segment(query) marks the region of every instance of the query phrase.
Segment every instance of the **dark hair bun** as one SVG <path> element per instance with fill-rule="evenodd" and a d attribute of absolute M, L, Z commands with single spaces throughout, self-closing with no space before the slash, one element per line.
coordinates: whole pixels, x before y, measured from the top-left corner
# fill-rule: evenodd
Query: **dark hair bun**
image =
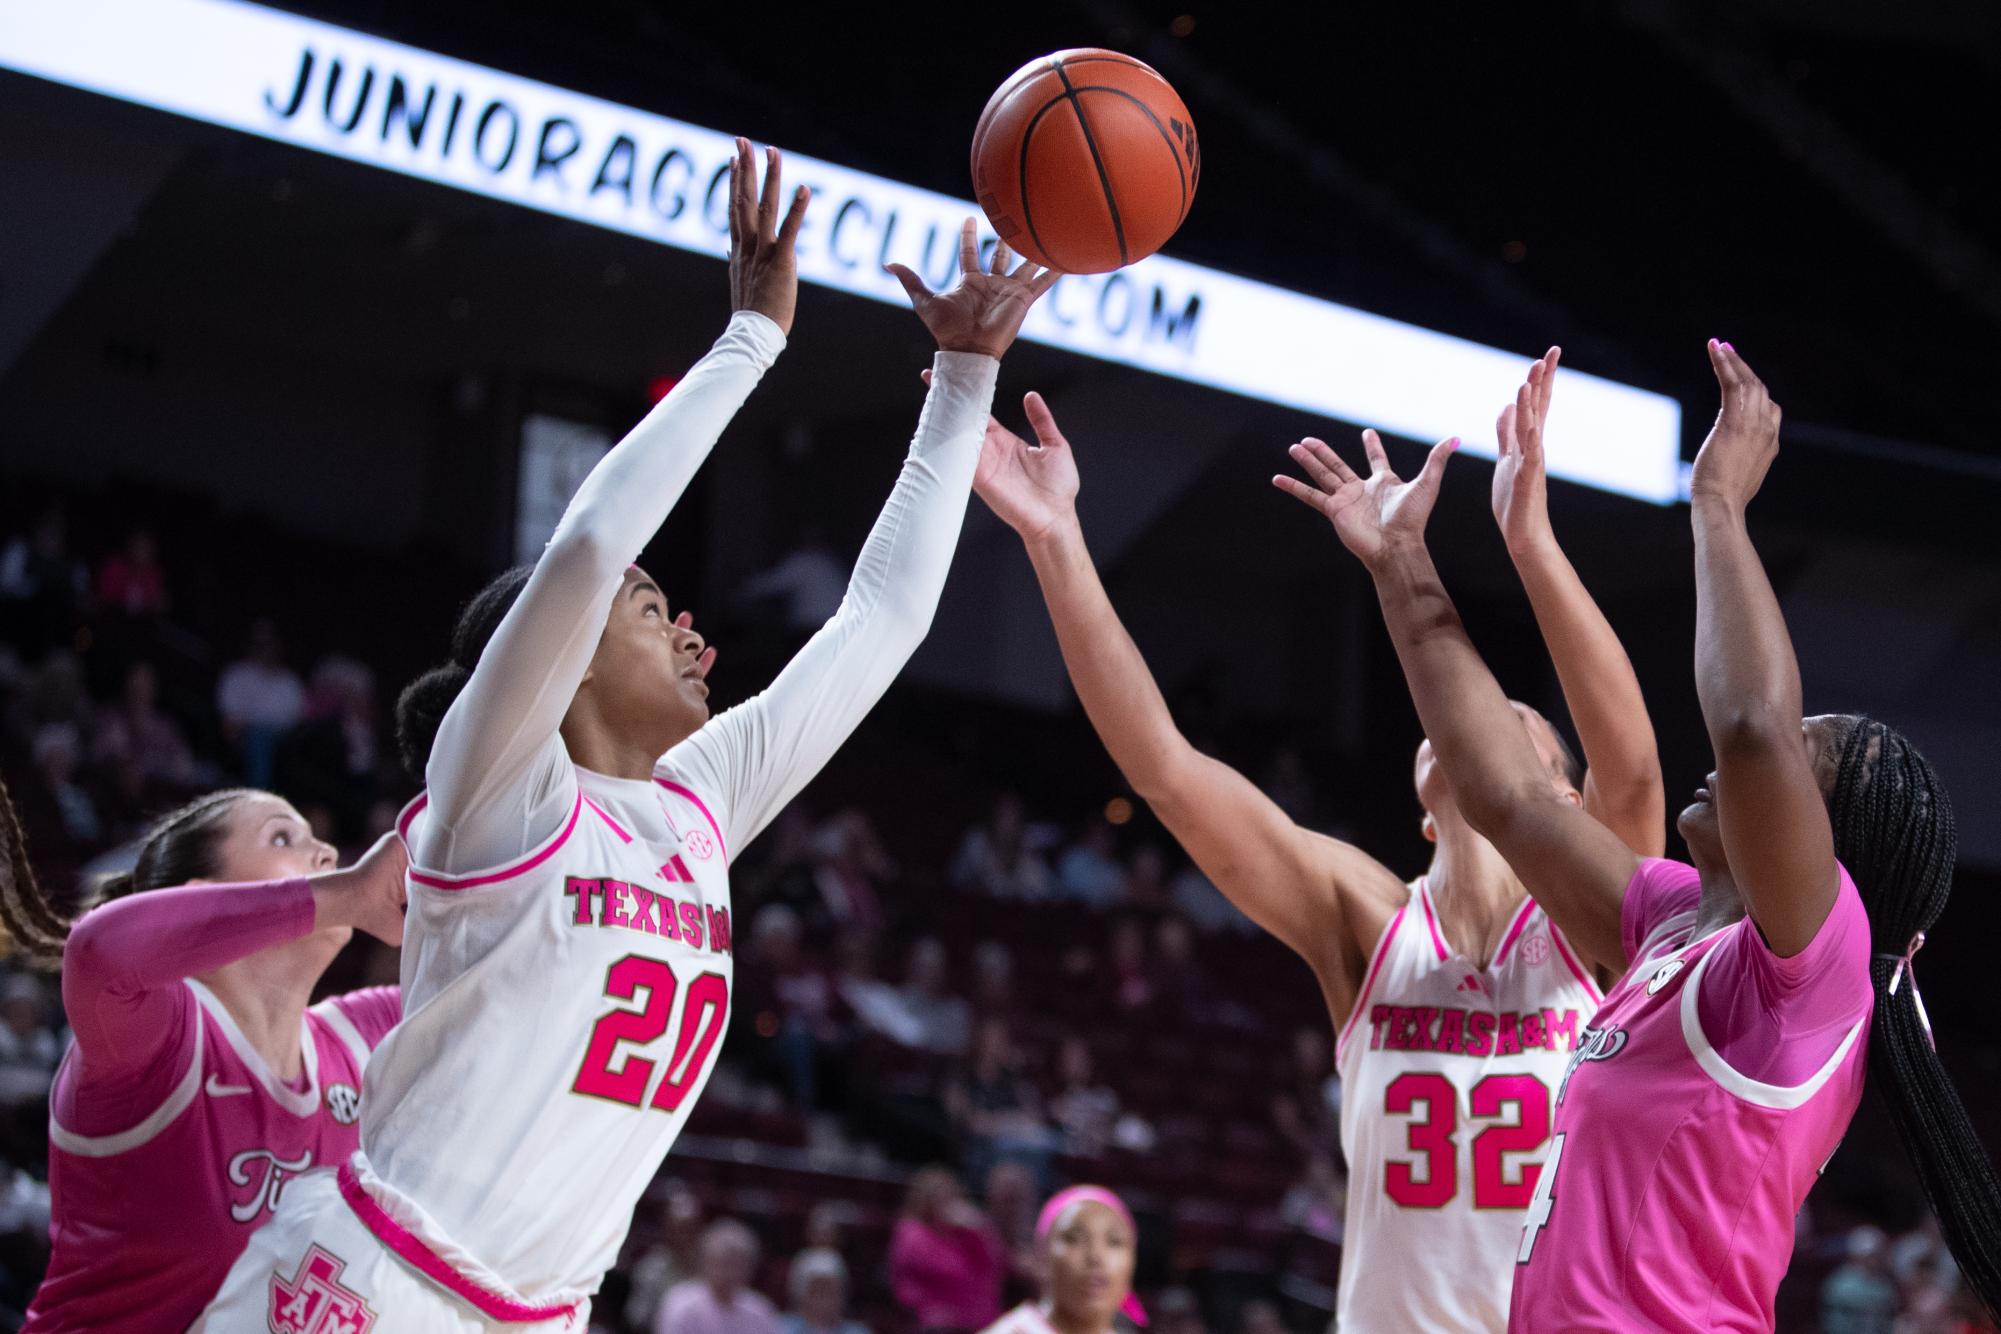
<path fill-rule="evenodd" d="M 396 705 L 396 739 L 405 768 L 416 781 L 424 782 L 429 758 L 444 716 L 471 676 L 469 669 L 454 663 L 447 663 L 425 672 L 402 691 Z"/>

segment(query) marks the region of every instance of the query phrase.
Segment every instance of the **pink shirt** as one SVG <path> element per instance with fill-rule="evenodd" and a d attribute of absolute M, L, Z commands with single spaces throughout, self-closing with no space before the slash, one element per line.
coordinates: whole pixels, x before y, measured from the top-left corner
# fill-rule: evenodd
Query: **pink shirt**
<path fill-rule="evenodd" d="M 1510 1329 L 1770 1331 L 1775 1291 L 1791 1257 L 1794 1216 L 1844 1133 L 1861 1096 L 1872 1000 L 1869 923 L 1856 887 L 1842 868 L 1836 902 L 1809 947 L 1789 959 L 1775 955 L 1748 917 L 1698 940 L 1692 936 L 1701 889 L 1694 867 L 1649 859 L 1637 870 L 1623 903 L 1623 934 L 1631 965 L 1581 1038 L 1558 1096 L 1556 1131 L 1524 1229 L 1511 1304 Z"/>
<path fill-rule="evenodd" d="M 748 1289 L 739 1291 L 727 1305 L 719 1301 L 707 1281 L 696 1279 L 678 1284 L 666 1294 L 654 1325 L 655 1334 L 778 1334 L 779 1323 L 777 1309 L 762 1295 Z"/>
<path fill-rule="evenodd" d="M 990 1227 L 933 1227 L 909 1216 L 897 1222 L 891 1242 L 890 1265 L 895 1299 L 912 1313 L 919 1329 L 982 1330 L 999 1316 L 1004 1256 L 1001 1243 Z"/>
<path fill-rule="evenodd" d="M 291 1176 L 342 1161 L 357 1148 L 361 1074 L 368 1052 L 400 1016 L 398 990 L 377 987 L 334 998 L 307 1011 L 301 1033 L 305 1070 L 297 1081 L 281 1081 L 242 1035 L 224 1007 L 192 976 L 312 931 L 314 911 L 308 882 L 296 880 L 257 885 L 218 885 L 146 892 L 99 908 L 77 923 L 66 946 L 62 979 L 65 1008 L 76 1040 L 55 1077 L 50 1130 L 51 1262 L 23 1327 L 28 1332 L 180 1330 L 195 1320 Z"/>

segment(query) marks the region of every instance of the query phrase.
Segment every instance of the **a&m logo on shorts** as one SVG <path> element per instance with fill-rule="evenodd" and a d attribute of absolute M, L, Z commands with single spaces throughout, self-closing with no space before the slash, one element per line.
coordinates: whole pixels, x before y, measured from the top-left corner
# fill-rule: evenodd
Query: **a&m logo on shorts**
<path fill-rule="evenodd" d="M 311 1246 L 289 1282 L 274 1272 L 272 1276 L 268 1325 L 275 1334 L 367 1334 L 377 1317 L 361 1295 L 341 1285 L 339 1279 L 346 1263 L 316 1244 Z"/>

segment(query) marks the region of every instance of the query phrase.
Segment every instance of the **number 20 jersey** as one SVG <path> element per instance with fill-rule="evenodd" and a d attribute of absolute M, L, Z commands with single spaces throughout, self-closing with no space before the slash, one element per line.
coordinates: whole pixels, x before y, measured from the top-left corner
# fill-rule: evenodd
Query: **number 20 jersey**
<path fill-rule="evenodd" d="M 1341 1140 L 1349 1175 L 1338 1312 L 1342 1334 L 1506 1330 L 1516 1249 L 1550 1134 L 1554 1096 L 1572 1052 L 1603 996 L 1573 949 L 1533 901 L 1523 903 L 1486 969 L 1446 945 L 1428 886 L 1420 877 L 1377 943 L 1353 1011 L 1337 1038 L 1336 1059 L 1341 1081 Z"/>
<path fill-rule="evenodd" d="M 715 799 L 672 779 L 619 780 L 581 770 L 574 808 L 551 838 L 516 861 L 475 875 L 444 876 L 412 864 L 404 960 L 405 1018 L 376 1051 L 367 1072 L 367 1096 L 379 1100 L 361 1138 L 373 1189 L 391 1215 L 439 1249 L 466 1253 L 531 1299 L 561 1304 L 586 1296 L 615 1260 L 639 1197 L 685 1124 L 712 1070 L 728 1020 L 733 961 L 724 812 Z M 407 843 L 426 812 L 420 796 L 399 821 Z"/>

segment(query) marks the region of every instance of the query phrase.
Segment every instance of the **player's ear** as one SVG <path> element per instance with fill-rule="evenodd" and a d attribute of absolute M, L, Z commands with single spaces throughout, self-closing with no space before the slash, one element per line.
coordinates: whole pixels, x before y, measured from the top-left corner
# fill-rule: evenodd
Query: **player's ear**
<path fill-rule="evenodd" d="M 1431 814 L 1426 813 L 1421 823 L 1421 834 L 1427 842 L 1435 844 L 1438 840 L 1438 834 L 1435 822 Z"/>

